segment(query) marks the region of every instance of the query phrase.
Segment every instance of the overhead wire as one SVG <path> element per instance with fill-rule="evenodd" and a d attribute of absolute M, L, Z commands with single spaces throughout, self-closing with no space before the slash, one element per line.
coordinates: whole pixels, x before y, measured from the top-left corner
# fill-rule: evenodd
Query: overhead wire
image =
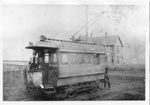
<path fill-rule="evenodd" d="M 94 18 L 88 21 L 88 24 L 91 24 L 91 26 L 95 24 L 97 20 L 99 20 L 102 15 L 102 14 L 100 14 L 96 16 Z M 78 33 L 87 26 L 85 25 L 81 27 L 78 31 L 75 32 L 72 36 L 73 37 L 78 34 Z M 93 20 L 94 22 L 92 22 Z M 92 24 L 91 23 L 92 22 Z M 103 13 L 104 14 L 104 13 Z M 94 20 L 95 20 L 95 21 Z"/>
<path fill-rule="evenodd" d="M 72 35 L 72 37 L 79 33 L 80 31 L 86 27 L 86 25 L 83 26 L 77 31 Z M 88 24 L 93 21 L 97 18 L 98 18 L 100 14 L 96 16 L 92 19 L 88 21 Z"/>

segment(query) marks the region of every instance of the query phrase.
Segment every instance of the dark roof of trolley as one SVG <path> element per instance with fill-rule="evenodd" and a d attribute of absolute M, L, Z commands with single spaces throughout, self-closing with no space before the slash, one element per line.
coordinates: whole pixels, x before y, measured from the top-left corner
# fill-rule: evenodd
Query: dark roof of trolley
<path fill-rule="evenodd" d="M 56 39 L 44 38 L 46 39 L 42 39 L 33 45 L 30 45 L 25 48 L 27 48 L 31 49 L 42 48 L 57 48 L 61 51 L 68 52 L 80 52 L 95 53 L 104 53 L 105 51 L 103 46 L 92 44 L 94 43 L 86 43 L 73 41 L 61 40 Z"/>

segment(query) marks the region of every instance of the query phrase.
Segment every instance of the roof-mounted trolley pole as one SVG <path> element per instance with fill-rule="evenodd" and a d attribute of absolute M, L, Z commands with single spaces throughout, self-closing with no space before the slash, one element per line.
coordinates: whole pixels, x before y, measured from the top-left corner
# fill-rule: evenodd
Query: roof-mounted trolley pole
<path fill-rule="evenodd" d="M 106 43 L 107 36 L 107 32 L 105 32 L 105 36 L 104 40 L 105 46 L 104 44 L 105 52 L 105 63 L 107 67 L 107 49 L 106 51 L 107 44 L 106 46 L 107 42 Z"/>
<path fill-rule="evenodd" d="M 86 44 L 88 41 L 88 5 L 86 5 Z"/>

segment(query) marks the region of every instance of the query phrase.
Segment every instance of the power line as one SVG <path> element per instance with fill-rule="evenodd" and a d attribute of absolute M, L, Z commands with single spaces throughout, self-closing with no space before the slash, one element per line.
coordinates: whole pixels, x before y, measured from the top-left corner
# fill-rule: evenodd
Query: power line
<path fill-rule="evenodd" d="M 79 30 L 75 32 L 72 36 L 74 36 L 78 33 L 84 28 L 85 28 L 85 24 L 84 26 L 82 26 Z M 97 16 L 89 21 L 88 22 L 88 23 L 92 21 L 99 16 L 97 14 Z"/>
<path fill-rule="evenodd" d="M 104 14 L 104 12 L 102 14 L 100 14 L 94 17 L 94 18 L 88 21 L 87 23 L 91 24 L 90 22 L 94 21 L 91 26 L 94 25 L 96 22 L 101 17 L 102 14 Z M 80 31 L 86 27 L 86 25 L 83 26 L 71 36 L 74 37 L 76 34 L 78 34 Z M 94 20 L 95 20 L 95 21 Z"/>
<path fill-rule="evenodd" d="M 101 18 L 99 17 L 89 26 L 93 26 L 97 21 L 98 20 Z"/>

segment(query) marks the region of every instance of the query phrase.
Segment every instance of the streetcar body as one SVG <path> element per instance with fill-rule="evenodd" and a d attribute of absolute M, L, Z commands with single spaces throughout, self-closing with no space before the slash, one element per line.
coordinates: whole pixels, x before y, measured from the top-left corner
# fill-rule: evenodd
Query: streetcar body
<path fill-rule="evenodd" d="M 26 84 L 28 88 L 38 88 L 48 93 L 57 93 L 58 91 L 62 91 L 66 92 L 67 90 L 71 91 L 75 89 L 81 89 L 88 87 L 93 86 L 93 82 L 95 84 L 101 81 L 101 80 L 105 80 L 106 74 L 107 76 L 105 61 L 105 50 L 103 46 L 87 43 L 68 41 L 52 39 L 48 39 L 44 38 L 39 41 L 34 45 L 30 45 L 25 48 L 35 50 L 37 59 L 39 58 L 43 59 L 43 63 L 40 65 L 43 65 L 43 68 L 38 67 L 32 70 L 26 70 L 25 75 Z"/>

